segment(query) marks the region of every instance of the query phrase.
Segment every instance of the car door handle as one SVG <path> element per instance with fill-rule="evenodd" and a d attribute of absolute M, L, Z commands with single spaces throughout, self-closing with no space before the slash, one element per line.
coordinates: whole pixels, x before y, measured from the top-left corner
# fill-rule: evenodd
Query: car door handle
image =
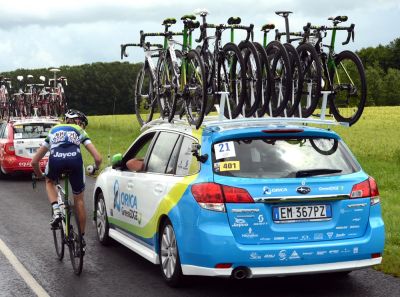
<path fill-rule="evenodd" d="M 161 194 L 164 190 L 164 188 L 162 184 L 157 184 L 156 186 L 155 184 L 154 191 L 156 194 Z"/>
<path fill-rule="evenodd" d="M 134 186 L 135 185 L 131 182 L 128 182 L 127 187 L 128 190 L 133 190 Z"/>

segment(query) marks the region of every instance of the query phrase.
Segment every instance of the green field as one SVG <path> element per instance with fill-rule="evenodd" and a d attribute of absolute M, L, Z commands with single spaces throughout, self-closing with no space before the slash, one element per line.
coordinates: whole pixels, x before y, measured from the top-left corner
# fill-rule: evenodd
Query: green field
<path fill-rule="evenodd" d="M 400 107 L 370 107 L 365 109 L 364 113 L 360 121 L 350 128 L 338 127 L 334 128 L 342 137 L 355 155 L 365 171 L 370 175 L 375 178 L 378 183 L 386 228 L 386 241 L 383 264 L 377 267 L 378 270 L 400 277 Z M 89 118 L 90 124 L 87 130 L 94 143 L 102 154 L 104 160 L 103 167 L 108 164 L 107 156 L 110 150 L 111 156 L 116 153 L 123 153 L 139 134 L 139 126 L 134 115 L 119 115 L 117 116 L 94 116 Z M 85 159 L 87 164 L 92 162 L 86 153 Z"/>

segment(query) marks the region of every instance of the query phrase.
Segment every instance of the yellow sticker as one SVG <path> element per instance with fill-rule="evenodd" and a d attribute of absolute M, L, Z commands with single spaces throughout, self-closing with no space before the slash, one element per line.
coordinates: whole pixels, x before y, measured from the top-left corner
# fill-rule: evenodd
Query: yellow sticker
<path fill-rule="evenodd" d="M 236 171 L 240 170 L 240 161 L 226 161 L 224 162 L 220 162 L 219 164 L 219 168 L 221 172 L 224 171 Z"/>
<path fill-rule="evenodd" d="M 14 125 L 14 128 L 19 129 L 23 128 L 23 125 Z"/>

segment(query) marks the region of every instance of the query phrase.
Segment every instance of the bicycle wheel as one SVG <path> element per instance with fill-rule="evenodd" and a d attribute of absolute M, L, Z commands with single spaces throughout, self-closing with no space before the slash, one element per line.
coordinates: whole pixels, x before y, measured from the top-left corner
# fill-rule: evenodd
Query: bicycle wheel
<path fill-rule="evenodd" d="M 171 110 L 175 111 L 174 112 L 169 114 L 168 119 L 170 123 L 174 118 L 176 114 L 180 117 L 178 118 L 182 118 L 185 113 L 186 109 L 184 95 L 184 86 L 178 86 L 178 80 L 180 80 L 182 63 L 182 52 L 179 50 L 175 50 L 176 62 L 175 71 L 177 74 L 175 82 L 175 95 L 172 100 L 172 106 Z M 172 59 L 171 62 L 172 64 Z"/>
<path fill-rule="evenodd" d="M 350 51 L 344 51 L 335 56 L 335 68 L 330 71 L 331 80 L 333 84 L 333 94 L 329 96 L 330 111 L 338 122 L 348 122 L 350 126 L 358 121 L 362 114 L 366 101 L 367 91 L 365 73 L 364 68 L 360 59 L 356 54 Z"/>
<path fill-rule="evenodd" d="M 291 117 L 295 112 L 298 108 L 299 103 L 301 99 L 302 92 L 303 86 L 303 77 L 301 71 L 301 65 L 299 56 L 294 46 L 289 43 L 285 43 L 284 46 L 288 53 L 289 54 L 290 64 L 292 72 L 292 95 L 289 99 L 287 103 L 286 107 L 282 114 L 284 116 Z"/>
<path fill-rule="evenodd" d="M 134 92 L 134 104 L 135 112 L 139 125 L 142 126 L 152 120 L 155 107 L 156 103 L 156 96 L 154 88 L 154 83 L 152 75 L 147 63 L 147 61 L 139 72 L 136 78 Z"/>
<path fill-rule="evenodd" d="M 267 114 L 274 117 L 280 115 L 286 107 L 287 103 L 292 95 L 292 71 L 291 71 L 289 54 L 287 52 L 285 48 L 280 42 L 276 41 L 271 41 L 265 48 L 270 66 L 273 79 L 274 83 L 272 91 L 271 99 L 267 108 L 266 111 Z"/>
<path fill-rule="evenodd" d="M 205 114 L 207 102 L 206 78 L 205 73 L 204 63 L 199 54 L 196 50 L 190 50 L 186 56 L 186 83 L 184 87 L 184 100 L 186 108 L 186 111 L 189 123 L 196 126 L 197 130 L 201 125 Z"/>
<path fill-rule="evenodd" d="M 196 49 L 199 53 L 204 62 L 205 72 L 207 97 L 206 98 L 207 102 L 206 104 L 205 115 L 207 115 L 214 109 L 214 105 L 216 100 L 216 95 L 215 93 L 217 89 L 215 77 L 215 75 L 213 75 L 213 56 L 209 50 L 202 51 L 202 49 L 199 45 Z"/>
<path fill-rule="evenodd" d="M 301 74 L 303 77 L 303 86 L 301 99 L 299 104 L 300 106 L 301 116 L 299 110 L 295 111 L 296 116 L 300 116 L 306 118 L 312 115 L 318 104 L 319 99 L 321 95 L 322 67 L 320 59 L 315 49 L 311 44 L 307 43 L 303 43 L 296 49 L 299 55 L 301 66 Z"/>
<path fill-rule="evenodd" d="M 160 56 L 157 66 L 157 86 L 158 90 L 157 94 L 157 98 L 160 108 L 162 118 L 172 119 L 175 113 L 175 110 L 173 110 L 173 102 L 176 95 L 176 88 L 177 78 L 174 71 L 172 62 L 169 54 L 165 55 L 165 54 Z"/>
<path fill-rule="evenodd" d="M 52 227 L 53 238 L 57 256 L 60 261 L 63 259 L 64 255 L 65 246 L 65 242 L 64 231 L 62 223 L 60 222 L 57 227 Z"/>
<path fill-rule="evenodd" d="M 71 263 L 75 274 L 80 275 L 82 271 L 84 251 L 82 245 L 82 235 L 80 227 L 78 218 L 73 210 L 74 206 L 70 204 L 69 227 L 69 233 L 67 239 Z"/>
<path fill-rule="evenodd" d="M 243 57 L 238 46 L 232 43 L 228 43 L 224 45 L 222 55 L 220 55 L 218 63 L 217 82 L 217 93 L 223 91 L 228 92 L 227 101 L 225 104 L 224 116 L 228 118 L 236 118 L 241 113 L 245 98 L 246 70 Z M 220 100 L 221 94 L 216 94 Z"/>
<path fill-rule="evenodd" d="M 244 113 L 244 117 L 249 117 L 253 116 L 256 111 L 259 107 L 261 101 L 262 93 L 262 78 L 261 63 L 259 55 L 257 50 L 255 46 L 252 42 L 248 41 L 241 41 L 238 46 L 241 51 L 243 55 L 246 75 L 246 83 L 244 86 L 245 90 Z"/>
<path fill-rule="evenodd" d="M 259 107 L 257 111 L 257 116 L 260 117 L 264 116 L 268 107 L 271 98 L 272 88 L 274 83 L 272 79 L 272 75 L 268 61 L 267 55 L 265 50 L 261 44 L 257 42 L 253 42 L 258 52 L 260 58 L 261 66 L 262 79 L 261 100 Z"/>

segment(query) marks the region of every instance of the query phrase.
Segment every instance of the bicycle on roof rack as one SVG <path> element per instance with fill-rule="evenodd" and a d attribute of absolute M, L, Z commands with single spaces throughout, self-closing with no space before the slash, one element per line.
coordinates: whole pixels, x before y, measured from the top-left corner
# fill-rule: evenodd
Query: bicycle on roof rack
<path fill-rule="evenodd" d="M 242 54 L 238 46 L 232 42 L 228 42 L 223 46 L 221 45 L 222 33 L 225 30 L 230 28 L 230 25 L 226 25 L 222 24 L 218 25 L 207 23 L 206 18 L 209 12 L 205 10 L 200 10 L 196 12 L 202 17 L 202 24 L 200 27 L 200 36 L 195 42 L 202 43 L 198 49 L 200 55 L 205 62 L 206 70 L 207 104 L 205 114 L 208 114 L 213 108 L 215 103 L 220 102 L 221 93 L 224 92 L 227 96 L 227 102 L 226 117 L 235 118 L 242 112 L 243 105 L 245 100 L 246 70 Z M 216 30 L 214 36 L 207 36 L 207 30 L 212 28 Z M 213 53 L 210 49 L 210 39 L 215 39 Z"/>
<path fill-rule="evenodd" d="M 354 42 L 354 23 L 347 27 L 337 25 L 348 20 L 347 15 L 327 18 L 333 22 L 333 26 L 311 26 L 309 23 L 307 34 L 314 39 L 314 46 L 319 55 L 322 64 L 323 70 L 321 77 L 323 84 L 323 89 L 330 92 L 328 99 L 329 103 L 330 111 L 337 121 L 347 122 L 352 125 L 359 120 L 365 107 L 367 90 L 366 83 L 365 71 L 361 60 L 355 52 L 345 50 L 337 54 L 335 52 L 335 43 L 337 31 L 347 31 L 347 38 L 341 45 L 345 45 L 349 43 L 351 38 Z M 332 31 L 330 45 L 323 44 L 322 40 L 326 35 L 327 31 Z M 324 47 L 328 48 L 327 53 L 323 49 Z"/>
<path fill-rule="evenodd" d="M 67 103 L 65 94 L 63 84 L 68 85 L 68 81 L 66 77 L 62 76 L 57 78 L 57 73 L 61 71 L 61 70 L 57 68 L 53 68 L 48 71 L 53 72 L 53 78 L 48 79 L 49 89 L 49 106 L 50 114 L 56 117 L 62 115 L 66 112 L 67 108 Z"/>
<path fill-rule="evenodd" d="M 0 76 L 0 119 L 5 119 L 10 117 L 10 90 L 12 86 L 11 85 L 11 79 L 3 76 Z"/>
<path fill-rule="evenodd" d="M 288 103 L 292 98 L 292 88 L 293 90 L 292 81 L 293 83 L 291 65 L 289 53 L 283 44 L 278 40 L 273 40 L 268 43 L 267 36 L 270 31 L 275 28 L 274 24 L 268 23 L 262 26 L 261 30 L 263 33 L 263 47 L 266 53 L 268 62 L 270 66 L 272 78 L 272 89 L 270 99 L 265 101 L 258 114 L 258 116 L 263 116 L 265 113 L 272 117 L 279 116 L 285 111 Z"/>
<path fill-rule="evenodd" d="M 182 32 L 183 39 L 183 43 L 181 44 L 172 39 L 172 35 L 166 34 L 167 47 L 167 51 L 162 52 L 158 65 L 158 85 L 161 90 L 169 89 L 168 96 L 160 96 L 165 102 L 168 107 L 168 120 L 171 121 L 177 113 L 181 119 L 185 112 L 189 123 L 199 128 L 204 117 L 206 109 L 206 86 L 205 67 L 198 51 L 191 49 L 191 35 L 193 30 L 199 27 L 200 23 L 194 21 L 195 15 L 186 15 L 181 18 L 184 24 L 184 28 Z M 163 22 L 167 33 L 169 25 L 176 23 L 175 19 L 168 19 Z M 182 52 L 175 50 L 175 44 L 182 45 Z"/>

